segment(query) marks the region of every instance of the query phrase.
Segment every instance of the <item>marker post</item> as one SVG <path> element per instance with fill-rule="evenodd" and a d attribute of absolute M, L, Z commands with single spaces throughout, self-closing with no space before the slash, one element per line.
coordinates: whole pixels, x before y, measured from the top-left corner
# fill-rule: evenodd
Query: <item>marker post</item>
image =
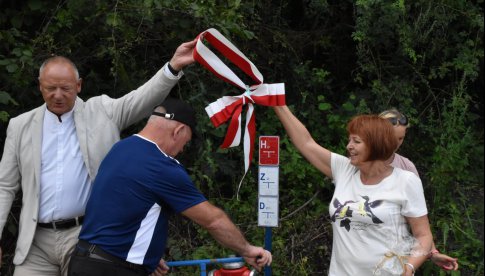
<path fill-rule="evenodd" d="M 279 217 L 279 136 L 260 136 L 259 141 L 259 162 L 258 185 L 258 226 L 265 227 L 265 249 L 271 252 L 272 250 L 272 227 L 278 227 Z M 272 270 L 270 266 L 265 266 L 265 276 L 272 276 Z"/>

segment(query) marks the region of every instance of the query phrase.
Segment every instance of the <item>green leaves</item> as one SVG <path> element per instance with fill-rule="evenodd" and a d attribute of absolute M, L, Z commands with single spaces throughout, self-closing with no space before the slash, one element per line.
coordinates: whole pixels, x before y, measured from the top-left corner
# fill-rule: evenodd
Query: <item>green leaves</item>
<path fill-rule="evenodd" d="M 7 122 L 9 118 L 9 114 L 5 111 L 0 111 L 0 122 Z"/>
<path fill-rule="evenodd" d="M 42 9 L 43 5 L 41 0 L 29 0 L 28 2 L 28 6 L 30 9 L 30 10 L 34 11 L 38 11 Z"/>
<path fill-rule="evenodd" d="M 267 83 L 285 82 L 287 103 L 318 143 L 338 153 L 345 154 L 346 124 L 351 117 L 360 113 L 376 113 L 395 106 L 408 115 L 413 123 L 400 152 L 416 163 L 423 180 L 436 242 L 440 250 L 460 259 L 461 275 L 483 274 L 483 247 L 476 241 L 483 240 L 483 207 L 483 171 L 483 100 L 479 93 L 483 80 L 483 14 L 483 1 L 372 0 L 344 1 L 240 1 L 193 0 L 55 1 L 4 1 L 0 13 L 0 124 L 3 128 L 8 119 L 42 104 L 36 81 L 39 65 L 50 55 L 67 55 L 76 63 L 83 79 L 82 99 L 102 94 L 120 97 L 144 83 L 169 59 L 179 44 L 192 39 L 207 28 L 216 27 L 258 66 Z M 290 214 L 311 199 L 310 203 L 283 223 L 274 233 L 275 256 L 274 275 L 319 275 L 328 273 L 331 248 L 331 239 L 327 210 L 333 187 L 330 181 L 308 163 L 294 147 L 271 109 L 256 105 L 257 135 L 279 135 L 281 139 L 280 198 L 282 216 Z M 246 235 L 261 245 L 264 231 L 255 225 L 256 180 L 254 176 L 255 160 L 242 186 L 243 201 L 235 202 L 233 198 L 242 173 L 242 149 L 219 150 L 227 127 L 213 128 L 204 111 L 205 105 L 224 95 L 235 95 L 240 91 L 217 78 L 196 63 L 184 70 L 185 76 L 170 93 L 191 103 L 198 112 L 198 131 L 202 136 L 200 144 L 185 153 L 184 162 L 196 184 L 209 198 L 231 214 Z M 170 243 L 174 258 L 219 257 L 227 253 L 203 230 L 183 220 L 174 222 Z M 425 275 L 439 275 L 438 268 L 431 266 L 424 270 Z M 197 274 L 197 269 L 193 268 L 187 275 Z M 123 135 L 135 133 L 136 126 Z M 4 142 L 5 130 L 0 139 Z"/>
<path fill-rule="evenodd" d="M 4 91 L 0 91 L 0 104 L 11 104 L 18 105 L 18 104 L 8 93 Z"/>
<path fill-rule="evenodd" d="M 4 91 L 0 91 L 0 105 L 7 105 L 11 104 L 17 106 L 18 104 L 8 93 Z M 2 110 L 0 110 L 0 122 L 7 122 L 10 116 L 6 111 Z"/>

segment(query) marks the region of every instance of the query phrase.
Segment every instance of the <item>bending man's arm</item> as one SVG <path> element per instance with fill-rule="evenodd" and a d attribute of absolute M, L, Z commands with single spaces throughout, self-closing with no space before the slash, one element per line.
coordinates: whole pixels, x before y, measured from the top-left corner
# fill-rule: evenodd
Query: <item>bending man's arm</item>
<path fill-rule="evenodd" d="M 270 265 L 272 260 L 272 256 L 270 252 L 260 247 L 253 246 L 246 240 L 241 232 L 237 227 L 222 210 L 205 201 L 190 208 L 181 213 L 207 230 L 221 245 L 238 253 L 245 259 L 247 263 L 259 270 L 266 265 Z"/>

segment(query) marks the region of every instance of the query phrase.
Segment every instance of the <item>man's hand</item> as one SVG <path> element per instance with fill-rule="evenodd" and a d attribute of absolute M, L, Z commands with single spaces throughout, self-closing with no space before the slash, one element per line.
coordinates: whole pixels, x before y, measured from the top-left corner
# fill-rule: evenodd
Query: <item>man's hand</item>
<path fill-rule="evenodd" d="M 261 271 L 262 268 L 267 265 L 271 265 L 272 259 L 272 254 L 268 251 L 260 247 L 250 246 L 248 252 L 243 254 L 242 256 L 245 260 L 246 262 L 259 271 Z"/>
<path fill-rule="evenodd" d="M 176 50 L 173 56 L 170 61 L 170 66 L 177 71 L 179 71 L 186 66 L 195 62 L 194 58 L 193 57 L 193 51 L 195 47 L 197 41 L 195 38 L 193 41 L 182 43 Z"/>
<path fill-rule="evenodd" d="M 246 262 L 255 268 L 259 271 L 266 265 L 270 265 L 272 261 L 272 256 L 270 252 L 260 247 L 256 247 L 248 243 L 241 232 L 223 210 L 213 205 L 207 201 L 205 201 L 183 211 L 182 214 L 208 230 L 211 235 L 223 246 L 236 252 L 244 258 Z"/>
<path fill-rule="evenodd" d="M 456 271 L 458 268 L 458 259 L 454 258 L 451 257 L 444 254 L 438 253 L 434 253 L 431 257 L 432 262 L 444 270 L 448 271 L 452 270 Z"/>
<path fill-rule="evenodd" d="M 161 259 L 158 266 L 155 271 L 149 276 L 159 276 L 168 274 L 169 270 L 169 267 L 168 267 L 163 259 Z"/>

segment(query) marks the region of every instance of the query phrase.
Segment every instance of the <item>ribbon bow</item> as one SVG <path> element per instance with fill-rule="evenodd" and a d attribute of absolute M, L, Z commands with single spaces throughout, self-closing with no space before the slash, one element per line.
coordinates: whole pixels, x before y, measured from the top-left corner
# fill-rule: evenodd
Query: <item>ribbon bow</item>
<path fill-rule="evenodd" d="M 285 104 L 285 94 L 284 83 L 270 84 L 264 84 L 262 75 L 253 63 L 217 30 L 212 28 L 198 34 L 196 46 L 193 53 L 194 59 L 209 70 L 218 77 L 231 84 L 244 90 L 244 93 L 238 96 L 225 96 L 217 100 L 206 107 L 206 111 L 213 125 L 217 127 L 231 119 L 224 141 L 220 148 L 226 148 L 240 145 L 241 133 L 241 115 L 243 106 L 247 105 L 246 124 L 244 138 L 245 173 L 246 173 L 253 155 L 253 148 L 256 127 L 254 109 L 253 103 L 266 106 L 279 106 Z M 251 78 L 256 83 L 252 85 L 247 85 L 236 76 L 233 71 L 229 68 L 208 48 L 201 42 L 204 39 Z"/>
<path fill-rule="evenodd" d="M 404 272 L 404 267 L 408 256 L 399 254 L 393 251 L 389 251 L 384 254 L 384 256 L 381 261 L 377 264 L 375 269 L 373 273 L 373 275 L 381 275 L 382 270 L 390 272 L 394 274 L 398 274 L 398 275 Z M 398 262 L 398 266 L 397 267 L 395 263 L 396 261 Z"/>

